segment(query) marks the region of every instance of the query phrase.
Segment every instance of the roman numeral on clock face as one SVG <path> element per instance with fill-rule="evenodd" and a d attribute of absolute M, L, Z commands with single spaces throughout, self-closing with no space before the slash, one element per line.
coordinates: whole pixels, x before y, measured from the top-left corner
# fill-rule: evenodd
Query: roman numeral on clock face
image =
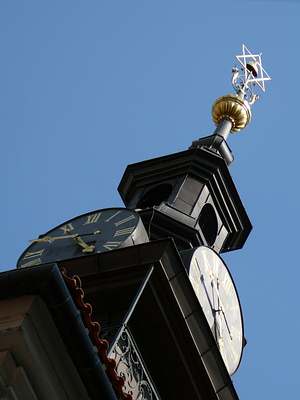
<path fill-rule="evenodd" d="M 133 227 L 124 228 L 116 231 L 114 235 L 114 237 L 126 235 L 129 235 L 134 231 L 135 227 L 136 226 L 131 226 Z"/>
<path fill-rule="evenodd" d="M 64 234 L 66 234 L 74 230 L 74 228 L 72 224 L 70 223 L 67 224 L 59 228 L 60 229 L 62 230 Z"/>
<path fill-rule="evenodd" d="M 84 224 L 84 225 L 97 223 L 100 217 L 101 213 L 100 211 L 99 213 L 91 214 L 87 216 L 87 219 L 85 223 Z"/>
<path fill-rule="evenodd" d="M 23 264 L 22 263 L 20 267 L 28 267 L 38 265 L 42 263 L 42 262 L 41 258 L 37 258 L 33 260 L 31 260 Z"/>
<path fill-rule="evenodd" d="M 108 250 L 113 250 L 113 249 L 118 247 L 121 243 L 122 242 L 116 241 L 109 241 L 107 242 L 102 246 Z"/>
<path fill-rule="evenodd" d="M 122 210 L 118 210 L 118 211 L 105 220 L 105 222 L 109 222 L 111 220 L 115 217 L 122 212 Z"/>
<path fill-rule="evenodd" d="M 24 255 L 23 259 L 25 260 L 36 257 L 40 257 L 43 253 L 45 249 L 43 249 L 33 252 L 29 252 L 29 251 Z"/>
<path fill-rule="evenodd" d="M 132 220 L 133 219 L 135 219 L 135 216 L 133 215 L 131 215 L 127 217 L 121 220 L 120 220 L 117 222 L 115 224 L 116 227 L 120 226 L 120 225 L 128 222 Z"/>

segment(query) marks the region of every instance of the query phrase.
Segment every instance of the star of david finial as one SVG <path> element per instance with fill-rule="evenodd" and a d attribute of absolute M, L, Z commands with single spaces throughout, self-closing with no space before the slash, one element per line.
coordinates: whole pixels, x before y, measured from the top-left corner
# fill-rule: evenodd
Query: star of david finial
<path fill-rule="evenodd" d="M 242 48 L 242 54 L 235 56 L 240 65 L 236 66 L 232 69 L 232 83 L 235 90 L 238 95 L 246 100 L 252 105 L 259 97 L 256 91 L 257 85 L 264 93 L 265 89 L 265 82 L 271 80 L 271 78 L 263 67 L 262 64 L 261 54 L 253 54 L 243 43 Z"/>
<path fill-rule="evenodd" d="M 239 64 L 232 68 L 232 77 L 231 81 L 236 93 L 230 93 L 216 99 L 212 106 L 212 118 L 216 126 L 213 135 L 197 140 L 193 142 L 191 148 L 205 147 L 211 149 L 221 156 L 228 166 L 233 161 L 233 157 L 231 151 L 227 145 L 227 141 L 229 134 L 239 132 L 245 128 L 250 123 L 252 116 L 251 105 L 259 98 L 258 93 L 261 89 L 264 93 L 266 88 L 265 83 L 271 79 L 262 65 L 262 54 L 253 54 L 243 43 L 242 48 L 242 54 L 235 56 Z"/>

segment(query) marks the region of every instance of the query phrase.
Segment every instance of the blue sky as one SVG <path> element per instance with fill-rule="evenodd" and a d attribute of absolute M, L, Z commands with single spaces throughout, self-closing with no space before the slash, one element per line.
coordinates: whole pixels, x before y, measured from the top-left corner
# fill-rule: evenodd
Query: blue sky
<path fill-rule="evenodd" d="M 69 218 L 94 209 L 123 205 L 116 189 L 127 164 L 186 149 L 197 137 L 212 133 L 214 129 L 210 114 L 211 105 L 216 98 L 231 91 L 230 74 L 235 54 L 240 53 L 242 42 L 255 52 L 262 52 L 264 65 L 272 77 L 267 91 L 253 107 L 253 121 L 242 133 L 230 136 L 229 143 L 236 157 L 230 170 L 254 227 L 244 249 L 223 256 L 234 277 L 243 308 L 246 335 L 248 342 L 241 365 L 233 379 L 241 400 L 295 398 L 300 389 L 298 370 L 300 326 L 299 317 L 299 194 L 298 71 L 299 67 L 300 5 L 299 1 L 223 1 L 203 2 L 194 0 L 138 1 L 65 1 L 9 0 L 0 3 L 0 115 L 1 243 L 0 262 L 1 270 L 13 268 L 18 257 L 31 239 Z"/>

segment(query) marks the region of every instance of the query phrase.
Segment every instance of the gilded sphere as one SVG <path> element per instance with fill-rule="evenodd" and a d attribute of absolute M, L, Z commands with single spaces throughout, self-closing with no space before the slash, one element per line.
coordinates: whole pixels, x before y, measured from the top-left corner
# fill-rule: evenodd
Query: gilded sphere
<path fill-rule="evenodd" d="M 238 132 L 246 126 L 250 122 L 251 118 L 251 111 L 249 103 L 245 100 L 233 94 L 231 94 L 218 98 L 213 105 L 212 110 L 212 116 L 213 120 L 216 125 L 220 123 L 224 119 L 231 120 L 232 124 L 231 132 Z"/>

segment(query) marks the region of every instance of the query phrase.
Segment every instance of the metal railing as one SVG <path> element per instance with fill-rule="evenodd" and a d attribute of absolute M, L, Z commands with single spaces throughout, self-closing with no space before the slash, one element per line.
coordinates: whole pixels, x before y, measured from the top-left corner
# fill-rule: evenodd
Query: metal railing
<path fill-rule="evenodd" d="M 133 400 L 160 400 L 160 397 L 157 392 L 148 372 L 147 371 L 144 363 L 128 327 L 124 326 L 114 344 L 109 352 L 109 357 L 116 361 L 116 371 L 119 376 L 125 378 L 125 383 L 123 389 L 124 392 L 132 395 Z"/>

